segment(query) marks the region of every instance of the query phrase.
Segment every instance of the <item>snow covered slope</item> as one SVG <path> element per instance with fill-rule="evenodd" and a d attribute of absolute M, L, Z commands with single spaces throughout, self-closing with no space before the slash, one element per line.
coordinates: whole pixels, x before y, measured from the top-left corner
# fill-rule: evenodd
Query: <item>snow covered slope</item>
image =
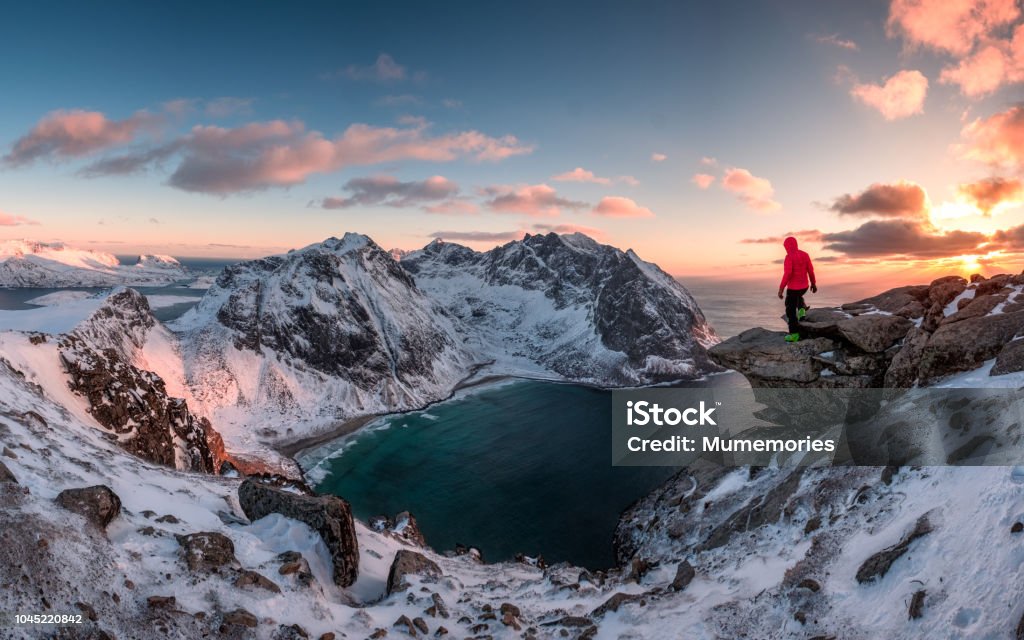
<path fill-rule="evenodd" d="M 496 361 L 491 370 L 514 372 L 539 368 L 568 379 L 608 386 L 624 386 L 697 377 L 717 368 L 707 358 L 706 348 L 718 341 L 692 296 L 680 283 L 653 264 L 643 261 L 634 253 L 598 243 L 583 234 L 532 235 L 481 254 L 463 246 L 436 240 L 420 251 L 403 256 L 400 265 L 414 275 L 417 285 L 461 320 L 470 343 L 482 358 Z"/>
<path fill-rule="evenodd" d="M 450 317 L 418 289 L 410 276 L 383 250 L 365 236 L 347 233 L 342 239 L 332 239 L 289 253 L 227 267 L 197 306 L 172 325 L 180 340 L 186 378 L 198 406 L 230 435 L 233 425 L 252 425 L 266 439 L 293 436 L 355 416 L 415 408 L 444 397 L 469 373 L 472 361 Z"/>
<path fill-rule="evenodd" d="M 121 285 L 161 285 L 186 277 L 185 269 L 173 257 L 142 255 L 134 266 L 122 265 L 114 255 L 108 253 L 72 248 L 60 243 L 48 243 L 12 240 L 0 242 L 0 286 L 15 287 L 99 287 Z"/>

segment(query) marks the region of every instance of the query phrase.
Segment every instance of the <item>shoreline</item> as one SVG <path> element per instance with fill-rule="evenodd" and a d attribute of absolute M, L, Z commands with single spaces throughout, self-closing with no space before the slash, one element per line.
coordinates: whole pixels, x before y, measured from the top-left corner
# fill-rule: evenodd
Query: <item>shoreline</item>
<path fill-rule="evenodd" d="M 634 389 L 643 387 L 609 387 L 581 381 L 576 381 L 559 378 L 549 378 L 509 374 L 490 374 L 479 377 L 475 377 L 479 370 L 493 363 L 489 362 L 477 366 L 469 375 L 455 385 L 446 397 L 428 403 L 418 408 L 399 411 L 369 414 L 348 419 L 322 432 L 271 446 L 277 453 L 293 461 L 304 474 L 305 470 L 296 458 L 304 452 L 326 443 L 355 433 L 376 419 L 389 416 L 397 416 L 426 410 L 438 404 L 452 400 L 461 391 L 511 381 L 522 381 L 543 382 L 555 384 L 567 384 L 594 389 L 612 391 L 619 389 Z M 727 371 L 713 372 L 692 380 L 679 380 L 647 386 L 651 387 L 668 386 L 685 383 L 690 383 L 736 372 Z"/>

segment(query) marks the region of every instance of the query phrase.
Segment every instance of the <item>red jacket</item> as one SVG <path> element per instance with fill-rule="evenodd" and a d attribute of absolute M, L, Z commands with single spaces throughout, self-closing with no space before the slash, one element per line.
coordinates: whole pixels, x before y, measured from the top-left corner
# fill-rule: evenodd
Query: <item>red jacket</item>
<path fill-rule="evenodd" d="M 809 285 L 816 285 L 815 275 L 810 257 L 806 252 L 798 249 L 797 240 L 793 237 L 787 237 L 784 241 L 784 246 L 787 252 L 784 262 L 784 271 L 779 290 L 786 288 L 793 289 L 807 289 Z"/>

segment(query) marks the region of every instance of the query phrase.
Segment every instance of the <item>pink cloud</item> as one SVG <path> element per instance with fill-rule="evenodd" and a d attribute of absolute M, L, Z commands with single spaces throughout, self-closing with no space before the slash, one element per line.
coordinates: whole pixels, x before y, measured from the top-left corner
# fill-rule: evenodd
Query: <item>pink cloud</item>
<path fill-rule="evenodd" d="M 447 215 L 473 215 L 479 213 L 479 206 L 475 203 L 464 198 L 452 198 L 436 204 L 423 207 L 423 210 L 428 213 Z"/>
<path fill-rule="evenodd" d="M 343 70 L 327 74 L 328 78 L 346 77 L 352 80 L 366 80 L 383 83 L 392 82 L 399 82 L 407 79 L 409 75 L 406 67 L 396 62 L 392 56 L 386 53 L 381 53 L 377 58 L 374 63 L 368 66 L 350 65 Z"/>
<path fill-rule="evenodd" d="M 640 206 L 636 202 L 629 198 L 618 196 L 606 196 L 601 199 L 593 211 L 594 214 L 609 217 L 632 218 L 654 217 L 655 214 L 648 208 Z"/>
<path fill-rule="evenodd" d="M 965 142 L 955 147 L 962 157 L 994 167 L 1003 168 L 1018 172 L 1024 172 L 1024 107 L 1015 106 L 984 119 L 979 118 L 967 124 L 961 131 L 961 135 Z"/>
<path fill-rule="evenodd" d="M 522 144 L 513 136 L 492 137 L 476 131 L 457 132 L 434 136 L 428 132 L 428 125 L 420 121 L 405 127 L 379 127 L 363 124 L 350 125 L 339 137 L 330 140 L 317 131 L 305 132 L 301 122 L 272 121 L 248 124 L 237 128 L 197 127 L 183 140 L 184 156 L 169 180 L 171 185 L 187 191 L 222 194 L 299 184 L 311 175 L 336 171 L 348 167 L 409 160 L 444 162 L 464 157 L 481 161 L 497 161 L 513 156 L 532 152 L 532 146 Z"/>
<path fill-rule="evenodd" d="M 537 185 L 499 186 L 485 188 L 483 192 L 491 198 L 484 204 L 491 210 L 503 213 L 515 213 L 538 217 L 552 217 L 560 215 L 563 209 L 576 210 L 586 207 L 586 203 L 570 200 L 558 195 L 555 189 L 546 184 Z"/>
<path fill-rule="evenodd" d="M 976 41 L 987 38 L 992 32 L 1015 21 L 1021 15 L 1015 0 L 892 0 L 887 26 L 890 36 L 901 36 L 908 45 L 927 47 L 959 57 L 969 54 Z"/>
<path fill-rule="evenodd" d="M 745 169 L 739 168 L 728 168 L 721 181 L 722 188 L 736 194 L 739 199 L 744 202 L 749 209 L 761 213 L 769 213 L 781 209 L 781 205 L 773 200 L 774 194 L 774 189 L 769 180 L 755 176 Z"/>
<path fill-rule="evenodd" d="M 586 170 L 581 167 L 577 167 L 571 171 L 568 171 L 551 177 L 553 181 L 568 182 L 582 182 L 608 185 L 612 182 L 610 178 L 596 176 L 592 171 Z"/>
<path fill-rule="evenodd" d="M 49 113 L 32 128 L 30 132 L 16 141 L 3 161 L 11 165 L 24 165 L 40 159 L 58 159 L 83 156 L 133 141 L 138 132 L 145 127 L 155 125 L 159 118 L 143 111 L 123 120 L 110 120 L 102 113 L 94 111 L 75 110 L 65 111 L 61 110 Z"/>
<path fill-rule="evenodd" d="M 22 216 L 17 216 L 0 211 L 0 226 L 14 226 L 37 225 L 40 223 Z"/>
<path fill-rule="evenodd" d="M 656 152 L 651 154 L 651 161 L 656 162 L 661 162 L 665 161 L 669 157 L 665 154 Z"/>
<path fill-rule="evenodd" d="M 882 85 L 866 84 L 855 84 L 850 92 L 853 97 L 865 104 L 879 111 L 885 119 L 890 121 L 922 113 L 928 87 L 928 79 L 918 70 L 903 70 L 885 80 Z"/>
<path fill-rule="evenodd" d="M 704 173 L 697 173 L 692 177 L 691 181 L 699 188 L 703 190 L 708 189 L 714 182 L 716 178 L 713 175 Z"/>

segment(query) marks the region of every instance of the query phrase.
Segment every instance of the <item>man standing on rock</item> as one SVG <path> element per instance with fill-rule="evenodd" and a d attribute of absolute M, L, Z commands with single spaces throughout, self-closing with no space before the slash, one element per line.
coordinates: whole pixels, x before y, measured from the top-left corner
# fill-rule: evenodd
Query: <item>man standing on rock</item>
<path fill-rule="evenodd" d="M 786 237 L 783 244 L 787 253 L 784 263 L 784 271 L 778 292 L 778 296 L 781 300 L 785 289 L 785 307 L 789 333 L 785 337 L 786 342 L 797 342 L 800 337 L 799 333 L 800 329 L 799 321 L 806 315 L 807 306 L 803 297 L 809 286 L 813 294 L 817 292 L 815 276 L 811 259 L 805 251 L 799 250 L 796 238 L 792 237 Z"/>

